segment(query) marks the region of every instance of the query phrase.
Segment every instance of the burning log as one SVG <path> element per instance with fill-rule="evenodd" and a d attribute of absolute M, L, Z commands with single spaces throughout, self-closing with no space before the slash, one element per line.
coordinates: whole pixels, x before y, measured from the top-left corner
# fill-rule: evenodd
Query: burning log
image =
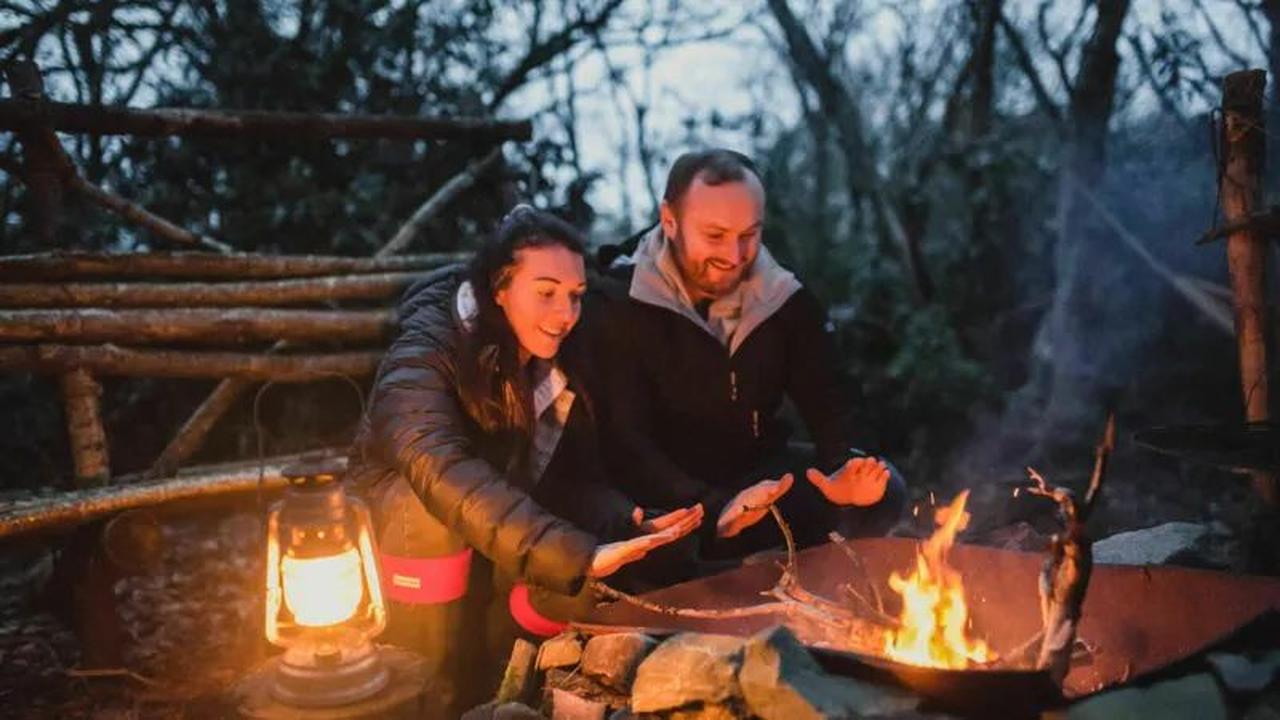
<path fill-rule="evenodd" d="M 159 344 L 178 342 L 225 345 L 280 340 L 303 342 L 331 341 L 368 342 L 382 340 L 395 326 L 394 312 L 387 310 L 354 311 L 274 310 L 257 308 L 205 309 L 199 308 L 120 310 L 88 309 L 70 310 L 17 310 L 0 313 L 0 342 L 57 342 Z"/>
<path fill-rule="evenodd" d="M 219 378 L 235 377 L 282 382 L 303 382 L 340 375 L 362 377 L 373 373 L 383 354 L 379 351 L 366 351 L 276 356 L 250 353 L 181 351 L 175 350 L 135 350 L 107 344 L 96 346 L 56 345 L 0 346 L 0 371 L 25 371 L 60 374 L 80 367 L 96 375 L 142 377 L 199 378 Z"/>
<path fill-rule="evenodd" d="M 266 255 L 251 253 L 226 253 L 184 252 L 133 253 L 58 252 L 0 257 L 0 280 L 25 282 L 51 280 L 138 277 L 146 278 L 233 279 L 237 280 L 417 271 L 430 269 L 467 260 L 469 253 L 440 253 L 372 258 L 314 255 Z"/>
<path fill-rule="evenodd" d="M 1091 541 L 1085 533 L 1085 523 L 1096 502 L 1104 477 L 1109 456 L 1115 445 L 1115 419 L 1112 413 L 1108 418 L 1102 439 L 1096 447 L 1094 468 L 1083 501 L 1078 503 L 1070 489 L 1049 485 L 1041 475 L 1031 468 L 1026 469 L 1035 485 L 1028 490 L 1033 494 L 1049 498 L 1058 505 L 1064 526 L 1063 532 L 1053 535 L 1049 553 L 1040 575 L 1039 588 L 1043 627 L 1037 667 L 1048 668 L 1054 681 L 1061 684 L 1068 671 L 1084 600 L 1093 567 Z"/>
<path fill-rule="evenodd" d="M 119 282 L 84 283 L 12 283 L 0 285 L 0 307 L 26 308 L 91 307 L 230 307 L 295 305 L 347 300 L 380 300 L 396 295 L 422 274 L 415 272 L 385 273 L 264 281 L 212 283 L 141 283 Z"/>

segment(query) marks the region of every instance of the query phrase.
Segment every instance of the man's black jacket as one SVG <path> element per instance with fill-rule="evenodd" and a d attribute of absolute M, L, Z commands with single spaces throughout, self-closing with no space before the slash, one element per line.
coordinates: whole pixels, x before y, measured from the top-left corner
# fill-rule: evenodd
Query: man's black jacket
<path fill-rule="evenodd" d="M 816 446 L 816 466 L 828 473 L 849 456 L 850 430 L 830 329 L 824 311 L 809 290 L 802 287 L 750 333 L 733 354 L 707 331 L 676 312 L 636 300 L 628 295 L 634 266 L 613 267 L 592 295 L 595 305 L 590 314 L 606 384 L 604 409 L 610 453 L 616 465 L 617 481 L 634 500 L 645 506 L 675 507 L 703 501 L 709 513 L 718 512 L 736 492 L 767 475 L 775 478 L 791 430 L 778 414 L 785 395 L 793 401 Z"/>

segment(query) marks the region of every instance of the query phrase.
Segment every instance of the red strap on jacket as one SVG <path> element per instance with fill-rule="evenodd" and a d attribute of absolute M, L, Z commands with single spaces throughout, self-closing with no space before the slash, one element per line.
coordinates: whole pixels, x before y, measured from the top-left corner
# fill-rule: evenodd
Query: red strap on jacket
<path fill-rule="evenodd" d="M 472 549 L 466 548 L 456 554 L 429 558 L 398 556 L 379 552 L 385 594 L 389 599 L 408 604 L 435 604 L 451 602 L 464 596 L 467 590 Z"/>
<path fill-rule="evenodd" d="M 529 597 L 529 590 L 527 586 L 521 583 L 514 586 L 509 596 L 508 602 L 510 614 L 523 629 L 531 634 L 541 637 L 552 637 L 562 632 L 567 628 L 567 624 L 555 621 L 545 617 L 532 607 Z"/>

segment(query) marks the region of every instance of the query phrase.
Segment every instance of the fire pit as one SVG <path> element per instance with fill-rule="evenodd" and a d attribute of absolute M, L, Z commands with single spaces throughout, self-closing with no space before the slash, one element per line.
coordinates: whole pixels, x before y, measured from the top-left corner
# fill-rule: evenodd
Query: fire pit
<path fill-rule="evenodd" d="M 578 626 L 589 634 L 639 628 L 658 635 L 683 629 L 744 636 L 775 624 L 787 624 L 829 670 L 856 677 L 892 680 L 946 706 L 972 707 L 995 703 L 1005 707 L 1040 708 L 1063 697 L 1074 699 L 1135 679 L 1199 652 L 1280 605 L 1280 580 L 1173 567 L 1095 566 L 1077 635 L 1077 651 L 1060 691 L 1045 671 L 1030 669 L 1030 662 L 959 670 L 919 667 L 840 647 L 806 623 L 784 612 L 732 617 L 679 617 L 621 602 L 598 608 Z M 999 657 L 1013 660 L 1042 627 L 1037 587 L 1044 555 L 957 544 L 949 562 L 964 578 L 974 636 L 982 637 Z M 890 574 L 905 575 L 916 563 L 918 542 L 909 539 L 879 538 L 834 543 L 797 553 L 796 570 L 805 588 L 821 599 L 848 604 L 843 586 L 888 588 Z M 758 564 L 670 587 L 644 596 L 644 600 L 670 607 L 725 610 L 755 604 L 778 583 L 781 571 L 773 564 Z M 883 593 L 885 611 L 896 615 L 901 601 L 894 592 Z M 847 551 L 857 556 L 862 568 L 855 573 Z"/>

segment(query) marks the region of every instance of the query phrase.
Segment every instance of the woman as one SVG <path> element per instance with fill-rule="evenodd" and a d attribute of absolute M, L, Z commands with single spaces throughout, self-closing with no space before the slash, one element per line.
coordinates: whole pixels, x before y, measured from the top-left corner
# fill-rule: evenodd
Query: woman
<path fill-rule="evenodd" d="M 390 610 L 389 627 L 383 638 L 425 654 L 434 686 L 427 691 L 447 718 L 491 697 L 514 636 L 551 634 L 559 627 L 529 606 L 526 581 L 544 601 L 582 596 L 587 578 L 607 576 L 650 550 L 678 539 L 701 524 L 702 506 L 681 509 L 647 522 L 641 509 L 604 483 L 588 387 L 589 364 L 570 333 L 579 320 L 586 279 L 581 238 L 570 225 L 525 205 L 512 210 L 468 266 L 439 269 L 406 291 L 400 305 L 401 331 L 380 366 L 367 418 L 355 445 L 350 482 L 368 495 L 375 512 Z"/>

